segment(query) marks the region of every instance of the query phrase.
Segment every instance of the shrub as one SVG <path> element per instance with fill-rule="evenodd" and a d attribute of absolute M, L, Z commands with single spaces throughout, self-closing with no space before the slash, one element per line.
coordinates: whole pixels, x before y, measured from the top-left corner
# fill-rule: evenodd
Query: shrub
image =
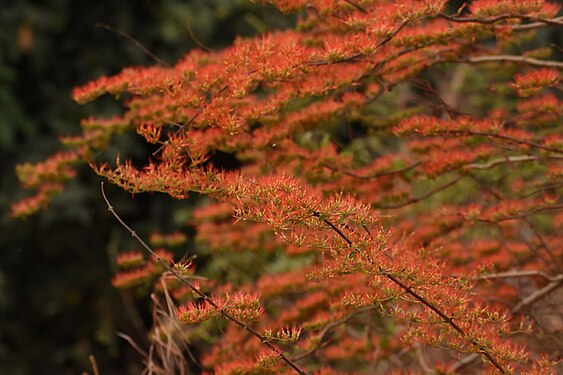
<path fill-rule="evenodd" d="M 17 167 L 23 186 L 36 189 L 38 194 L 13 206 L 13 215 L 24 216 L 42 207 L 73 177 L 76 166 L 86 162 L 107 181 L 131 193 L 164 193 L 178 199 L 204 195 L 189 224 L 196 228 L 196 253 L 212 255 L 201 271 L 214 277 L 201 280 L 191 262 L 174 262 L 168 250 L 155 250 L 138 238 L 154 259 L 144 260 L 140 253 L 128 252 L 119 259 L 127 268 L 112 281 L 123 288 L 154 283 L 169 307 L 179 306 L 169 320 L 155 319 L 153 344 L 163 348 L 171 341 L 180 359 L 182 339 L 205 354 L 190 357 L 202 370 L 218 373 L 308 373 L 420 371 L 456 372 L 482 358 L 483 371 L 549 373 L 562 345 L 553 335 L 562 330 L 552 304 L 562 304 L 556 291 L 561 285 L 561 207 L 563 140 L 561 136 L 560 73 L 563 63 L 548 58 L 552 52 L 545 37 L 535 36 L 538 30 L 561 26 L 558 5 L 541 1 L 473 1 L 456 9 L 442 1 L 292 1 L 272 1 L 280 10 L 298 14 L 296 28 L 237 41 L 221 51 L 190 50 L 176 65 L 125 69 L 117 76 L 100 78 L 74 90 L 73 98 L 83 104 L 107 94 L 122 98 L 124 113 L 108 119 L 88 118 L 81 123 L 82 135 L 62 139 L 67 149 L 38 164 Z M 118 158 L 114 164 L 98 157 L 118 134 L 135 132 L 153 148 L 144 165 Z M 185 235 L 153 235 L 154 248 L 183 246 Z M 173 330 L 162 329 L 172 321 Z"/>

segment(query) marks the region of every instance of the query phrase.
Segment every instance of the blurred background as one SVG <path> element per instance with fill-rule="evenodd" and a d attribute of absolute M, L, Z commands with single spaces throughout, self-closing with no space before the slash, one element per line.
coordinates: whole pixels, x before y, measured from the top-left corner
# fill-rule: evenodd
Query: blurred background
<path fill-rule="evenodd" d="M 0 374 L 78 374 L 84 371 L 92 372 L 88 357 L 93 354 L 102 375 L 138 373 L 142 370 L 142 357 L 117 332 L 124 332 L 143 347 L 151 322 L 149 298 L 118 291 L 109 283 L 114 271 L 114 255 L 130 237 L 109 215 L 99 192 L 100 179 L 88 168 L 82 168 L 78 176 L 47 210 L 25 220 L 12 219 L 9 215 L 10 204 L 30 193 L 19 189 L 14 170 L 16 163 L 40 161 L 61 147 L 58 141 L 59 136 L 79 133 L 79 119 L 94 114 L 101 117 L 120 111 L 119 104 L 110 97 L 79 108 L 70 98 L 71 89 L 100 76 L 118 73 L 124 67 L 136 65 L 153 65 L 155 61 L 131 40 L 136 40 L 161 59 L 172 65 L 188 50 L 202 47 L 216 49 L 228 44 L 238 35 L 253 35 L 270 29 L 288 27 L 290 21 L 271 8 L 241 0 L 160 0 L 128 1 L 45 0 L 41 1 L 1 0 L 0 7 L 0 183 L 1 230 L 0 235 Z M 175 228 L 186 216 L 168 215 L 170 205 L 179 203 L 164 197 L 138 195 L 134 200 L 119 190 L 107 188 L 113 203 L 124 218 L 141 233 Z M 127 147 L 131 154 L 144 154 L 143 146 L 124 139 L 119 147 Z M 189 212 L 191 204 L 187 201 L 184 212 Z"/>

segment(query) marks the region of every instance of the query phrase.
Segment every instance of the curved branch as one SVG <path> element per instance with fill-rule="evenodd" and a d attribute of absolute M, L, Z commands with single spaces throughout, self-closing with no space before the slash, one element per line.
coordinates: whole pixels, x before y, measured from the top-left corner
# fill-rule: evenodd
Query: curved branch
<path fill-rule="evenodd" d="M 134 44 L 138 48 L 148 55 L 151 58 L 159 64 L 165 67 L 170 67 L 172 66 L 157 56 L 137 40 L 127 33 L 121 30 L 115 28 L 106 24 L 101 23 L 97 23 L 95 26 L 99 28 L 102 28 L 109 31 L 114 33 L 126 39 Z"/>
<path fill-rule="evenodd" d="M 537 156 L 531 155 L 518 155 L 516 156 L 502 157 L 488 161 L 482 164 L 476 163 L 469 164 L 464 166 L 464 168 L 471 169 L 479 169 L 479 170 L 492 168 L 498 165 L 519 162 L 535 161 L 539 161 L 543 158 Z M 563 157 L 553 155 L 555 156 L 549 156 L 545 159 L 563 159 Z"/>
<path fill-rule="evenodd" d="M 563 17 L 559 17 L 551 19 L 547 18 L 534 17 L 520 14 L 505 14 L 493 17 L 486 18 L 482 17 L 469 17 L 453 16 L 442 13 L 437 16 L 439 17 L 453 22 L 460 23 L 472 23 L 489 24 L 493 24 L 500 21 L 511 19 L 517 19 L 534 22 L 534 24 L 551 25 L 555 25 L 559 26 L 563 25 Z"/>
<path fill-rule="evenodd" d="M 515 307 L 510 310 L 509 315 L 509 319 L 511 319 L 524 308 L 529 306 L 548 294 L 562 286 L 563 286 L 563 273 L 553 278 L 551 282 L 542 288 L 537 290 L 529 295 L 518 303 Z"/>
<path fill-rule="evenodd" d="M 499 25 L 494 27 L 503 28 L 508 28 L 512 30 L 530 30 L 537 29 L 543 27 L 547 25 L 554 25 L 559 26 L 563 25 L 563 17 L 557 17 L 552 19 L 545 19 L 544 21 L 540 21 L 527 24 L 513 25 Z"/>
<path fill-rule="evenodd" d="M 544 272 L 535 270 L 516 270 L 512 271 L 500 272 L 497 273 L 485 274 L 478 277 L 474 280 L 484 280 L 501 279 L 512 278 L 529 277 L 538 276 L 543 278 L 549 281 L 557 281 L 563 278 L 563 274 L 552 276 L 549 275 Z"/>
<path fill-rule="evenodd" d="M 563 62 L 541 60 L 534 58 L 524 56 L 510 55 L 491 55 L 489 56 L 485 55 L 483 56 L 472 57 L 465 59 L 466 62 L 471 63 L 499 62 L 509 62 L 522 63 L 535 66 L 545 67 L 549 67 L 563 69 Z"/>

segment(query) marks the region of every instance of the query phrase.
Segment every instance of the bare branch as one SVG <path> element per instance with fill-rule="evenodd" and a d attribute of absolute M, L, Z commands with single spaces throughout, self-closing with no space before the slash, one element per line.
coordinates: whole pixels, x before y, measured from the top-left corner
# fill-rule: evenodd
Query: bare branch
<path fill-rule="evenodd" d="M 498 165 L 511 163 L 531 161 L 539 161 L 543 159 L 537 156 L 531 155 L 518 155 L 516 156 L 502 157 L 491 160 L 485 163 L 474 163 L 464 166 L 464 168 L 471 169 L 489 169 Z M 563 159 L 563 157 L 554 155 L 546 158 L 550 159 Z"/>
<path fill-rule="evenodd" d="M 531 277 L 538 276 L 543 278 L 549 281 L 555 281 L 560 280 L 563 276 L 562 274 L 554 276 L 550 276 L 542 271 L 532 270 L 513 270 L 513 271 L 485 274 L 480 276 L 475 279 L 480 280 L 503 279 L 510 278 Z"/>
<path fill-rule="evenodd" d="M 89 358 L 90 363 L 92 367 L 94 375 L 100 375 L 96 360 L 95 361 L 95 357 L 92 355 L 90 355 Z"/>
<path fill-rule="evenodd" d="M 563 25 L 563 21 L 562 17 L 555 18 L 551 19 L 547 18 L 534 17 L 520 14 L 505 14 L 493 17 L 486 18 L 484 17 L 469 17 L 453 16 L 442 13 L 438 15 L 439 18 L 443 18 L 453 22 L 460 23 L 471 23 L 490 24 L 494 24 L 500 21 L 512 19 L 518 19 L 527 21 L 531 21 L 535 23 L 541 23 L 543 26 L 548 25 L 555 25 L 559 26 Z M 494 25 L 500 27 L 505 27 L 505 25 Z"/>
<path fill-rule="evenodd" d="M 549 206 L 543 206 L 534 208 L 524 212 L 520 214 L 505 216 L 501 217 L 497 219 L 480 219 L 478 218 L 474 220 L 478 222 L 493 223 L 497 223 L 505 221 L 523 219 L 525 219 L 538 213 L 546 211 L 557 210 L 563 209 L 563 205 L 553 205 Z"/>
<path fill-rule="evenodd" d="M 121 30 L 115 28 L 106 24 L 101 23 L 97 23 L 95 26 L 112 32 L 128 40 L 154 60 L 161 65 L 166 67 L 170 67 L 170 64 L 161 59 L 153 53 L 147 48 L 129 34 Z"/>
<path fill-rule="evenodd" d="M 554 280 L 542 288 L 537 290 L 519 302 L 516 306 L 511 309 L 510 314 L 510 318 L 512 318 L 523 309 L 531 305 L 546 295 L 557 289 L 563 285 L 563 273 L 554 278 Z"/>
<path fill-rule="evenodd" d="M 547 25 L 554 25 L 561 26 L 563 23 L 563 17 L 557 17 L 552 19 L 525 24 L 513 25 L 497 25 L 494 27 L 503 28 L 507 28 L 513 30 L 531 30 L 541 28 Z"/>
<path fill-rule="evenodd" d="M 449 130 L 448 132 L 449 134 L 471 136 L 480 136 L 484 137 L 495 138 L 505 140 L 513 143 L 526 145 L 535 148 L 560 154 L 563 154 L 563 149 L 559 149 L 545 146 L 537 143 L 519 139 L 511 137 L 506 135 L 488 132 L 480 132 L 460 130 Z"/>
<path fill-rule="evenodd" d="M 137 343 L 128 335 L 120 332 L 116 334 L 118 335 L 116 336 L 120 337 L 125 340 L 142 356 L 146 359 L 147 357 L 148 359 L 148 354 L 142 349 L 137 345 Z"/>
<path fill-rule="evenodd" d="M 563 62 L 541 60 L 529 57 L 524 56 L 506 55 L 491 55 L 489 56 L 480 56 L 467 58 L 465 61 L 471 63 L 499 62 L 509 62 L 522 63 L 535 66 L 545 67 L 549 67 L 563 69 Z"/>

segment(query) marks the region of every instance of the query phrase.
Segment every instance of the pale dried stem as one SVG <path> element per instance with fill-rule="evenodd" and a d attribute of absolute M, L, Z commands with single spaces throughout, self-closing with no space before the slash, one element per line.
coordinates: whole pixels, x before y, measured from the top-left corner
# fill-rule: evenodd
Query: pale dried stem
<path fill-rule="evenodd" d="M 483 56 L 471 57 L 468 58 L 464 61 L 471 63 L 501 62 L 508 62 L 521 63 L 535 66 L 544 67 L 548 67 L 562 69 L 563 67 L 563 62 L 554 61 L 548 60 L 541 60 L 534 58 L 524 56 L 506 55 L 492 55 L 488 56 L 484 55 Z"/>
<path fill-rule="evenodd" d="M 485 274 L 478 277 L 474 280 L 484 280 L 501 279 L 512 278 L 531 277 L 538 276 L 543 278 L 546 280 L 554 282 L 563 279 L 563 274 L 552 276 L 549 275 L 544 272 L 536 270 L 513 270 L 513 271 Z"/>
<path fill-rule="evenodd" d="M 96 360 L 95 361 L 95 357 L 92 355 L 90 355 L 89 358 L 90 363 L 92 367 L 93 373 L 95 375 L 100 375 Z"/>
<path fill-rule="evenodd" d="M 517 155 L 519 156 L 500 157 L 502 158 L 493 159 L 485 163 L 474 163 L 464 166 L 464 168 L 473 169 L 489 169 L 502 164 L 506 164 L 519 162 L 536 161 L 540 161 L 544 158 L 532 155 Z M 563 156 L 555 155 L 551 155 L 553 156 L 548 156 L 544 159 L 556 159 L 563 160 Z"/>

